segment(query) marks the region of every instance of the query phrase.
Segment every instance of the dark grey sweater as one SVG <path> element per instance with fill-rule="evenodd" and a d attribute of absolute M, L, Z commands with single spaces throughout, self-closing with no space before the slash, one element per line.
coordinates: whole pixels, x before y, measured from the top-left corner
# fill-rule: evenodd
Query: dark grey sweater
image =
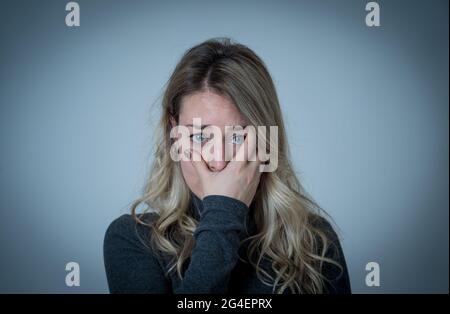
<path fill-rule="evenodd" d="M 264 284 L 256 277 L 256 271 L 248 262 L 246 251 L 249 241 L 240 242 L 256 232 L 256 226 L 253 219 L 254 206 L 247 207 L 245 203 L 230 197 L 215 195 L 208 196 L 201 200 L 192 194 L 191 214 L 200 221 L 194 233 L 195 243 L 191 256 L 185 264 L 183 281 L 179 279 L 175 271 L 167 275 L 170 256 L 152 251 L 149 243 L 150 229 L 135 222 L 131 215 L 125 214 L 113 221 L 106 232 L 104 242 L 104 260 L 110 293 L 198 293 L 235 294 L 273 294 L 273 287 Z M 343 268 L 342 275 L 339 268 L 329 263 L 325 263 L 322 274 L 331 281 L 326 284 L 327 293 L 351 293 L 348 271 L 344 256 L 337 236 L 329 223 L 322 217 L 320 227 L 330 234 L 335 246 L 331 246 L 326 256 L 336 260 Z M 261 266 L 272 275 L 274 274 L 269 260 L 263 258 Z M 146 213 L 143 219 L 149 223 L 158 217 L 156 213 Z M 291 293 L 288 288 L 285 293 Z"/>

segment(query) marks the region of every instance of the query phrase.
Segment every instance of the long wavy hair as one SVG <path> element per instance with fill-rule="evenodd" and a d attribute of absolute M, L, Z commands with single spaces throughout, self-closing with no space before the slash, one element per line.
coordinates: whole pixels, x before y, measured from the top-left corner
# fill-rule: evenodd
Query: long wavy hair
<path fill-rule="evenodd" d="M 131 206 L 131 212 L 136 221 L 151 228 L 151 243 L 154 248 L 172 257 L 168 272 L 176 271 L 179 277 L 183 278 L 183 266 L 191 254 L 195 241 L 193 235 L 198 223 L 189 209 L 191 202 L 191 194 L 182 175 L 180 163 L 172 160 L 170 156 L 170 150 L 174 140 L 170 138 L 171 118 L 178 122 L 181 100 L 187 95 L 208 89 L 231 99 L 240 112 L 255 126 L 278 126 L 278 168 L 273 172 L 263 173 L 254 199 L 254 217 L 257 228 L 256 234 L 243 241 L 250 241 L 247 250 L 248 260 L 255 268 L 258 278 L 265 284 L 273 287 L 273 293 L 282 293 L 288 288 L 294 293 L 323 293 L 326 279 L 322 273 L 323 263 L 332 263 L 342 269 L 337 262 L 326 256 L 326 252 L 333 243 L 326 231 L 315 223 L 320 216 L 322 210 L 305 191 L 297 178 L 290 161 L 282 114 L 273 81 L 263 61 L 249 48 L 225 38 L 219 38 L 206 41 L 188 50 L 178 63 L 167 84 L 162 101 L 162 115 L 157 130 L 156 143 L 153 163 L 142 196 L 135 200 Z M 150 210 L 158 212 L 158 218 L 149 223 L 142 219 L 142 214 L 137 213 L 138 206 L 144 203 L 148 206 L 144 213 Z M 272 274 L 260 265 L 263 259 L 271 260 Z"/>

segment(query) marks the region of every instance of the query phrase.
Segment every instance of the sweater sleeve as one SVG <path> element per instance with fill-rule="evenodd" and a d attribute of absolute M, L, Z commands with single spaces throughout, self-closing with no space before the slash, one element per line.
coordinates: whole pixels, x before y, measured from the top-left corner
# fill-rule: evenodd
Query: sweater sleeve
<path fill-rule="evenodd" d="M 179 286 L 174 291 L 174 293 L 226 293 L 231 273 L 239 258 L 238 253 L 240 242 L 243 238 L 245 227 L 245 218 L 249 209 L 246 204 L 236 199 L 225 196 L 213 195 L 203 198 L 203 210 L 200 214 L 200 219 L 199 224 L 194 234 L 195 242 L 195 246 L 192 252 L 189 265 Z"/>
<path fill-rule="evenodd" d="M 110 293 L 226 293 L 230 276 L 238 260 L 238 250 L 245 231 L 245 218 L 249 210 L 246 204 L 236 199 L 218 195 L 211 195 L 203 199 L 203 209 L 200 215 L 199 223 L 194 233 L 195 244 L 189 260 L 189 264 L 179 285 L 173 288 L 169 279 L 165 275 L 166 266 L 157 254 L 143 240 L 149 231 L 148 227 L 137 225 L 134 219 L 129 215 L 124 215 L 112 222 L 106 232 L 104 242 L 104 262 Z"/>

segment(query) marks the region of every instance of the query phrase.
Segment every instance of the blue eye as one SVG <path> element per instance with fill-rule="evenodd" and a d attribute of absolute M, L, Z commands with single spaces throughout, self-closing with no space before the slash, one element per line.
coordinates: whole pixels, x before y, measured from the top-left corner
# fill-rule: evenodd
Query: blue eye
<path fill-rule="evenodd" d="M 199 134 L 193 134 L 190 136 L 193 141 L 197 143 L 201 143 L 200 144 L 204 142 L 209 138 L 203 135 L 205 134 L 201 133 L 197 133 Z"/>
<path fill-rule="evenodd" d="M 239 145 L 243 143 L 245 139 L 244 136 L 245 135 L 233 134 L 231 143 Z"/>

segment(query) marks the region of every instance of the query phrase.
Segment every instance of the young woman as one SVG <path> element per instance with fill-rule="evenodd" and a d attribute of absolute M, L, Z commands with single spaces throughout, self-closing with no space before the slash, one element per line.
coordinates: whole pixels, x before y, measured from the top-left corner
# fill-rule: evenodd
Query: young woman
<path fill-rule="evenodd" d="M 320 215 L 320 207 L 306 194 L 296 176 L 290 161 L 281 110 L 273 82 L 262 60 L 249 48 L 226 39 L 213 39 L 200 44 L 187 51 L 178 64 L 168 82 L 162 103 L 162 114 L 153 165 L 143 196 L 134 202 L 131 213 L 118 218 L 108 227 L 104 242 L 104 258 L 109 290 L 114 293 L 351 293 L 348 271 L 338 237 L 327 220 Z M 278 126 L 277 145 L 277 165 L 273 171 L 260 172 L 261 160 L 248 158 L 260 148 L 251 139 L 248 126 Z M 194 148 L 184 152 L 187 158 L 176 160 L 170 156 L 176 139 L 171 136 L 172 127 L 187 127 Z M 224 143 L 207 150 L 213 158 L 205 158 L 207 144 L 214 141 Z M 242 146 L 248 149 L 243 161 L 235 158 Z M 240 133 L 231 131 L 225 126 L 241 126 L 246 128 Z M 144 203 L 149 209 L 138 215 L 135 208 Z M 222 131 L 220 136 L 212 132 L 213 126 Z M 192 123 L 197 118 L 201 119 L 201 126 Z M 269 140 L 263 137 L 269 146 Z"/>

